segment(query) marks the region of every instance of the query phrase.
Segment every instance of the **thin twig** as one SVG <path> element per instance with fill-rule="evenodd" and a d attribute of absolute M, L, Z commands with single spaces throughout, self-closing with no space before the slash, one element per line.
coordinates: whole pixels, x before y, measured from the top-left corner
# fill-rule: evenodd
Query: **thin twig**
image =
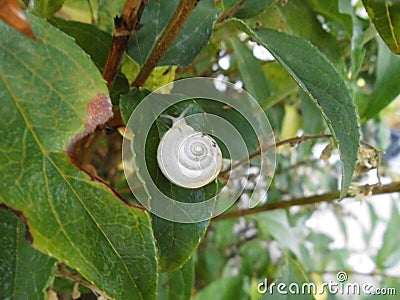
<path fill-rule="evenodd" d="M 292 171 L 299 167 L 304 166 L 306 166 L 310 165 L 319 161 L 319 159 L 305 159 L 307 160 L 303 160 L 296 163 L 288 166 L 286 167 L 275 171 L 274 175 L 276 176 L 277 175 L 282 174 L 288 171 Z"/>
<path fill-rule="evenodd" d="M 181 0 L 179 3 L 177 8 L 169 23 L 156 43 L 155 47 L 154 47 L 133 83 L 132 82 L 132 86 L 137 87 L 143 86 L 143 85 L 164 54 L 175 39 L 196 6 L 199 0 Z"/>
<path fill-rule="evenodd" d="M 95 24 L 96 20 L 95 19 L 93 7 L 91 3 L 91 0 L 87 0 L 88 5 L 90 14 L 91 16 L 91 23 L 94 24 Z"/>
<path fill-rule="evenodd" d="M 260 149 L 250 154 L 249 157 L 235 163 L 228 168 L 224 171 L 220 172 L 219 178 L 220 177 L 224 178 L 228 172 L 229 173 L 232 170 L 239 167 L 240 166 L 247 163 L 252 159 L 259 156 L 259 154 L 260 156 L 262 151 L 268 151 L 281 146 L 289 144 L 294 145 L 296 145 L 302 142 L 317 139 L 322 139 L 331 138 L 332 136 L 333 135 L 325 134 L 322 134 L 318 135 L 305 135 L 284 140 L 276 142 L 274 145 L 269 145 L 264 148 L 265 149 Z"/>
<path fill-rule="evenodd" d="M 242 209 L 222 214 L 214 218 L 213 217 L 213 221 L 236 218 L 244 216 L 277 209 L 285 209 L 289 208 L 293 206 L 300 206 L 305 205 L 316 204 L 322 202 L 332 202 L 340 198 L 340 191 L 334 191 L 328 193 L 306 197 L 302 197 L 293 199 L 288 201 L 282 201 L 264 204 L 264 205 L 250 209 Z M 371 188 L 372 192 L 372 195 L 385 194 L 397 192 L 400 192 L 400 182 L 396 182 L 380 186 L 381 185 L 375 185 Z M 360 189 L 365 188 L 372 187 L 369 185 L 359 186 Z M 349 193 L 345 197 L 350 197 L 351 195 Z"/>
<path fill-rule="evenodd" d="M 218 19 L 216 23 L 221 23 L 227 19 L 231 17 L 243 6 L 246 1 L 247 0 L 240 0 L 240 1 L 236 3 L 233 7 L 221 14 L 221 15 Z"/>
<path fill-rule="evenodd" d="M 75 273 L 73 273 L 67 269 L 65 267 L 62 263 L 57 263 L 57 268 L 55 272 L 55 276 L 69 279 L 70 280 L 93 291 L 107 299 L 109 299 L 107 295 L 104 292 L 94 285 L 84 280 L 78 275 Z"/>
<path fill-rule="evenodd" d="M 106 64 L 103 71 L 103 77 L 106 81 L 109 88 L 113 85 L 121 63 L 123 55 L 127 47 L 131 33 L 140 29 L 141 25 L 139 23 L 146 4 L 147 4 L 148 0 L 126 0 L 121 16 L 114 19 L 115 28 L 112 42 Z"/>

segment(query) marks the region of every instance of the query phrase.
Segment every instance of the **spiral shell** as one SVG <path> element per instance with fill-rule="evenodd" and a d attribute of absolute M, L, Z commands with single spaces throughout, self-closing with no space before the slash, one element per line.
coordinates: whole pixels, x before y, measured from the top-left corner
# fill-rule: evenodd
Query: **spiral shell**
<path fill-rule="evenodd" d="M 204 186 L 216 179 L 222 167 L 222 156 L 220 148 L 214 139 L 208 135 L 201 132 L 196 131 L 185 122 L 184 115 L 188 111 L 188 107 L 177 119 L 170 116 L 163 116 L 173 120 L 173 126 L 165 133 L 160 142 L 157 151 L 157 158 L 158 164 L 163 174 L 173 183 L 179 186 L 192 189 Z"/>

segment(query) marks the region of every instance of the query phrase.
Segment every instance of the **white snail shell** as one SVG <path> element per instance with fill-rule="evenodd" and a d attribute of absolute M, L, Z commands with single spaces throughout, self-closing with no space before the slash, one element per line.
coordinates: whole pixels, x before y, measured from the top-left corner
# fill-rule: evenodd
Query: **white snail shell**
<path fill-rule="evenodd" d="M 189 105 L 178 118 L 162 115 L 163 117 L 170 118 L 173 122 L 173 126 L 164 134 L 158 146 L 157 153 L 157 158 L 158 164 L 163 174 L 173 183 L 179 186 L 191 189 L 199 188 L 206 185 L 216 179 L 222 167 L 222 156 L 220 148 L 214 139 L 208 135 L 196 131 L 186 123 L 184 116 L 190 107 Z"/>

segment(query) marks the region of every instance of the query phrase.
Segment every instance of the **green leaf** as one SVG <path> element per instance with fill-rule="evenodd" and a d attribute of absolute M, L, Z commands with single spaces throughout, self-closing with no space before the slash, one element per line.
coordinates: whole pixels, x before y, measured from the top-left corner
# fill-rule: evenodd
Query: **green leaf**
<path fill-rule="evenodd" d="M 216 280 L 197 293 L 193 300 L 207 300 L 211 299 L 216 300 L 228 300 L 233 299 L 237 300 L 248 299 L 248 298 L 244 289 L 243 278 L 238 276 L 236 277 L 224 277 Z"/>
<path fill-rule="evenodd" d="M 267 80 L 270 91 L 270 94 L 261 105 L 267 112 L 276 107 L 271 107 L 275 104 L 294 95 L 299 91 L 299 87 L 287 71 L 282 66 L 282 65 L 275 61 L 271 61 L 263 65 L 262 68 L 265 76 Z M 278 117 L 279 123 L 282 119 Z M 278 127 L 273 126 L 277 131 Z M 274 114 L 273 113 L 274 117 L 278 114 Z M 270 116 L 268 116 L 270 119 L 271 120 Z"/>
<path fill-rule="evenodd" d="M 207 244 L 201 244 L 195 256 L 196 260 L 195 270 L 196 282 L 196 286 L 204 286 L 219 278 L 222 269 L 225 263 L 225 258 L 221 252 L 216 248 L 214 244 L 210 243 L 209 244 L 207 240 Z"/>
<path fill-rule="evenodd" d="M 176 66 L 158 66 L 160 67 L 155 67 L 146 81 L 142 88 L 146 90 L 153 91 L 166 85 L 174 81 L 175 77 L 175 72 L 177 68 Z M 140 70 L 140 66 L 128 56 L 125 56 L 122 62 L 121 68 L 121 72 L 126 76 L 129 82 L 133 82 L 138 74 Z M 162 91 L 165 93 L 169 93 L 169 91 Z M 171 87 L 171 85 L 168 86 Z"/>
<path fill-rule="evenodd" d="M 152 216 L 152 223 L 154 235 L 156 239 L 159 257 L 159 266 L 161 272 L 168 272 L 173 271 L 181 267 L 188 261 L 196 250 L 199 244 L 201 239 L 204 235 L 209 224 L 209 221 L 205 221 L 197 223 L 182 223 L 172 222 L 153 215 Z M 190 194 L 185 196 L 182 200 L 187 200 L 190 196 Z"/>
<path fill-rule="evenodd" d="M 272 296 L 274 300 L 275 299 L 284 299 L 291 300 L 289 299 L 304 300 L 313 300 L 314 298 L 312 293 L 302 293 L 300 292 L 296 293 L 293 288 L 291 289 L 287 288 L 293 283 L 297 283 L 301 291 L 302 284 L 310 282 L 309 281 L 302 265 L 298 261 L 291 258 L 285 255 L 284 261 L 280 267 L 277 271 L 277 277 L 274 285 L 270 287 L 265 295 L 260 299 L 271 299 Z M 280 285 L 287 287 L 282 289 L 285 293 L 278 292 L 277 288 Z M 266 282 L 269 284 L 272 282 Z M 264 284 L 265 287 L 265 281 Z"/>
<path fill-rule="evenodd" d="M 183 300 L 190 299 L 193 285 L 194 283 L 194 262 L 192 258 L 181 268 L 175 271 L 166 273 L 161 273 L 159 278 L 158 291 L 158 300 Z"/>
<path fill-rule="evenodd" d="M 320 111 L 332 133 L 335 141 L 338 145 L 340 152 L 342 167 L 341 198 L 345 196 L 350 185 L 357 158 L 360 136 L 358 117 L 353 100 L 347 85 L 329 60 L 316 48 L 310 43 L 298 37 L 292 36 L 273 30 L 264 28 L 253 32 L 246 24 L 238 20 L 235 20 L 236 25 L 269 50 L 293 77 L 301 88 L 310 96 L 310 98 Z"/>
<path fill-rule="evenodd" d="M 237 60 L 238 64 L 239 72 L 244 83 L 244 88 L 260 103 L 264 103 L 264 101 L 270 94 L 267 81 L 265 77 L 259 60 L 255 58 L 249 48 L 248 48 L 241 42 L 237 39 L 231 39 L 230 41 L 232 45 L 234 58 Z"/>
<path fill-rule="evenodd" d="M 280 248 L 284 250 L 289 250 L 293 252 L 297 257 L 301 257 L 300 251 L 299 244 L 293 231 L 289 223 L 289 219 L 285 210 L 275 210 L 273 211 L 261 213 L 253 217 L 257 220 L 258 227 L 264 235 L 273 237 L 277 241 Z"/>
<path fill-rule="evenodd" d="M 94 25 L 75 21 L 67 21 L 63 19 L 59 18 L 51 18 L 50 23 L 58 28 L 70 36 L 73 37 L 77 45 L 78 45 L 88 54 L 89 54 L 92 60 L 101 71 L 103 69 L 107 59 L 112 40 L 112 36 L 108 33 L 101 30 Z"/>
<path fill-rule="evenodd" d="M 268 252 L 268 248 L 265 244 L 265 241 L 261 239 L 257 239 L 246 242 L 240 249 L 240 253 L 242 258 L 242 262 L 240 270 L 240 273 L 249 277 L 261 277 L 266 275 L 266 271 L 272 263 Z"/>
<path fill-rule="evenodd" d="M 308 96 L 302 91 L 300 92 L 301 106 L 301 112 L 303 123 L 304 132 L 308 134 L 319 134 L 324 131 L 325 127 L 324 121 L 322 117 L 318 108 L 310 101 Z"/>
<path fill-rule="evenodd" d="M 75 42 L 88 54 L 101 72 L 102 72 L 106 63 L 112 40 L 111 35 L 101 30 L 95 25 L 73 21 L 69 21 L 59 18 L 54 18 L 50 20 L 51 24 L 62 30 L 64 32 L 74 38 Z M 118 103 L 119 95 L 127 93 L 129 90 L 129 82 L 121 72 L 119 72 L 111 90 L 110 95 L 114 103 Z"/>
<path fill-rule="evenodd" d="M 389 220 L 383 239 L 382 247 L 380 249 L 376 257 L 376 263 L 378 267 L 383 270 L 390 268 L 396 265 L 400 259 L 400 252 L 398 248 L 400 241 L 400 237 L 398 234 L 398 229 L 400 225 L 400 213 L 397 207 L 393 201 L 392 214 Z"/>
<path fill-rule="evenodd" d="M 322 28 L 321 23 L 318 21 L 317 14 L 312 7 L 307 1 L 299 0 L 292 0 L 283 6 L 279 3 L 276 3 L 270 7 L 258 17 L 253 19 L 248 23 L 257 28 L 262 23 L 262 27 L 266 27 L 292 35 L 301 37 L 311 42 L 322 52 L 326 55 L 336 64 L 341 64 L 340 57 L 340 50 L 336 38 Z"/>
<path fill-rule="evenodd" d="M 97 1 L 89 0 L 90 1 L 74 0 L 67 0 L 64 4 L 62 8 L 62 14 L 70 20 L 72 20 L 87 23 L 94 23 L 96 18 L 95 12 L 97 11 Z M 112 3 L 116 1 L 108 1 Z"/>
<path fill-rule="evenodd" d="M 400 69 L 400 56 L 393 54 L 379 38 L 379 44 L 377 64 L 377 70 L 376 81 L 374 85 L 372 93 L 363 101 L 361 101 L 360 106 L 365 109 L 360 111 L 360 115 L 363 120 L 366 120 L 373 117 L 391 102 L 393 101 L 400 92 L 400 76 L 398 76 Z"/>
<path fill-rule="evenodd" d="M 159 260 L 159 264 L 161 271 L 171 271 L 183 266 L 193 254 L 197 247 L 209 224 L 209 220 L 196 223 L 182 223 L 172 222 L 161 218 L 152 214 L 152 225 L 157 244 Z M 187 189 L 173 185 L 161 172 L 156 161 L 157 153 L 157 148 L 161 137 L 167 128 L 159 121 L 159 125 L 153 124 L 147 137 L 145 153 L 140 149 L 140 142 L 135 142 L 141 137 L 136 137 L 132 144 L 132 148 L 135 155 L 141 157 L 146 156 L 146 167 L 159 190 L 163 193 L 175 200 L 183 202 L 200 202 L 211 198 L 217 194 L 217 187 L 216 183 L 211 183 L 203 188 L 195 189 Z M 135 107 L 144 97 L 147 94 L 133 89 L 130 93 L 122 97 L 120 103 L 121 114 L 125 122 L 127 123 Z M 180 104 L 172 107 L 172 110 L 187 106 L 187 104 Z M 139 178 L 141 175 L 141 167 L 139 166 L 136 171 Z M 141 120 L 137 119 L 134 124 L 141 124 Z M 165 98 L 169 95 L 163 95 Z M 142 183 L 146 186 L 146 182 Z"/>
<path fill-rule="evenodd" d="M 213 0 L 201 0 L 198 4 L 173 43 L 166 52 L 159 63 L 159 65 L 188 65 L 207 43 L 211 35 L 214 23 L 217 17 L 217 10 L 215 9 Z M 143 64 L 149 54 L 156 45 L 158 39 L 170 20 L 178 4 L 178 0 L 165 1 L 159 0 L 148 1 L 140 22 L 145 25 L 141 29 L 134 33 L 129 42 L 128 54 L 136 60 L 139 64 Z"/>
<path fill-rule="evenodd" d="M 38 40 L 29 39 L 3 23 L 0 24 L 0 98 L 2 104 L 0 110 L 0 170 L 4 175 L 0 184 L 0 202 L 23 214 L 33 239 L 33 246 L 65 263 L 76 270 L 111 297 L 117 299 L 154 299 L 156 293 L 157 271 L 156 255 L 149 217 L 143 210 L 126 205 L 105 185 L 95 181 L 72 165 L 66 153 L 67 146 L 80 133 L 84 132 L 85 121 L 89 131 L 99 123 L 101 114 L 108 118 L 111 107 L 106 95 L 108 91 L 100 74 L 87 55 L 70 38 L 41 19 L 31 16 L 29 19 Z M 96 115 L 88 105 L 92 98 L 96 105 L 102 100 Z"/>
<path fill-rule="evenodd" d="M 374 24 L 378 32 L 388 47 L 396 54 L 400 54 L 400 3 L 388 2 L 387 0 L 384 4 L 382 1 L 372 0 L 362 0 L 363 3 L 367 11 L 369 16 Z"/>
<path fill-rule="evenodd" d="M 351 16 L 340 12 L 339 9 L 339 0 L 323 1 L 325 0 L 308 0 L 314 11 L 319 13 L 323 15 L 331 20 L 333 20 L 340 24 L 349 36 L 352 36 L 353 29 L 352 20 Z"/>
<path fill-rule="evenodd" d="M 30 1 L 33 3 L 32 8 L 32 12 L 38 15 L 39 16 L 46 18 L 50 18 L 51 17 L 62 7 L 65 0 L 36 0 L 34 1 Z"/>
<path fill-rule="evenodd" d="M 27 241 L 24 225 L 22 221 L 10 211 L 0 208 L 0 292 L 2 299 L 44 299 L 45 291 L 48 281 L 53 272 L 53 267 L 56 261 L 33 248 Z"/>
<path fill-rule="evenodd" d="M 242 19 L 245 19 L 250 18 L 256 16 L 266 9 L 268 6 L 275 2 L 274 0 L 262 0 L 264 1 L 256 0 L 248 0 L 244 2 L 244 3 L 237 11 L 234 15 L 234 17 Z M 238 0 L 237 2 L 238 2 L 242 0 Z"/>
<path fill-rule="evenodd" d="M 284 106 L 285 114 L 282 120 L 282 126 L 280 134 L 280 140 L 283 140 L 291 138 L 294 136 L 296 136 L 298 132 L 301 127 L 301 118 L 296 108 L 293 106 L 289 104 L 285 104 Z M 285 148 L 289 149 L 290 145 L 286 145 L 287 147 Z"/>
<path fill-rule="evenodd" d="M 240 1 L 241 0 L 222 0 L 222 3 L 224 10 L 227 10 L 233 7 L 236 3 Z"/>

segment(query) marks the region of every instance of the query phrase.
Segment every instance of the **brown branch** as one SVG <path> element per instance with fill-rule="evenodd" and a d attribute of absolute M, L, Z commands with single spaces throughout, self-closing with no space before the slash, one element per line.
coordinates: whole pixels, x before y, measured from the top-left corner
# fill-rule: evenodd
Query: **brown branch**
<path fill-rule="evenodd" d="M 227 19 L 231 17 L 243 6 L 246 1 L 247 0 L 240 0 L 240 1 L 236 3 L 233 7 L 221 14 L 222 15 L 218 18 L 216 23 L 221 23 Z"/>
<path fill-rule="evenodd" d="M 120 17 L 115 17 L 114 21 L 115 27 L 112 42 L 106 63 L 103 72 L 103 77 L 106 81 L 109 88 L 113 85 L 121 63 L 123 55 L 127 47 L 131 33 L 140 29 L 140 19 L 148 0 L 126 0 L 122 13 Z"/>
<path fill-rule="evenodd" d="M 323 134 L 319 135 L 305 135 L 284 140 L 276 142 L 274 145 L 270 145 L 266 146 L 263 150 L 260 149 L 250 154 L 249 157 L 237 162 L 230 166 L 227 170 L 220 172 L 220 173 L 219 177 L 223 177 L 222 178 L 226 177 L 226 174 L 230 172 L 232 170 L 239 167 L 240 166 L 247 163 L 252 159 L 259 156 L 259 154 L 260 156 L 262 151 L 268 151 L 281 146 L 289 144 L 294 145 L 296 145 L 302 142 L 311 140 L 316 139 L 322 139 L 331 138 L 332 136 L 333 135 L 326 134 Z"/>
<path fill-rule="evenodd" d="M 93 291 L 107 299 L 109 299 L 105 293 L 97 287 L 94 285 L 84 280 L 77 274 L 72 272 L 65 268 L 64 264 L 58 262 L 57 267 L 57 268 L 55 272 L 55 276 L 65 278 L 70 280 Z"/>
<path fill-rule="evenodd" d="M 175 39 L 196 6 L 199 0 L 181 0 L 176 10 L 169 23 L 156 43 L 155 47 L 154 47 L 133 83 L 132 82 L 132 86 L 137 87 L 143 86 L 143 85 L 164 54 Z"/>
<path fill-rule="evenodd" d="M 241 210 L 243 209 L 234 211 L 219 215 L 212 219 L 213 221 L 217 221 L 226 219 L 230 219 L 263 212 L 278 209 L 285 209 L 289 208 L 293 206 L 300 206 L 320 203 L 321 202 L 332 202 L 335 200 L 340 199 L 340 191 L 334 191 L 328 193 L 306 197 L 302 197 L 293 199 L 288 201 L 282 201 L 264 204 L 264 205 L 250 209 Z M 359 189 L 371 187 L 372 194 L 373 195 L 392 193 L 396 192 L 400 192 L 400 182 L 396 182 L 385 185 L 373 185 L 375 186 L 366 185 L 358 187 Z M 349 193 L 345 197 L 350 197 L 351 195 Z"/>

